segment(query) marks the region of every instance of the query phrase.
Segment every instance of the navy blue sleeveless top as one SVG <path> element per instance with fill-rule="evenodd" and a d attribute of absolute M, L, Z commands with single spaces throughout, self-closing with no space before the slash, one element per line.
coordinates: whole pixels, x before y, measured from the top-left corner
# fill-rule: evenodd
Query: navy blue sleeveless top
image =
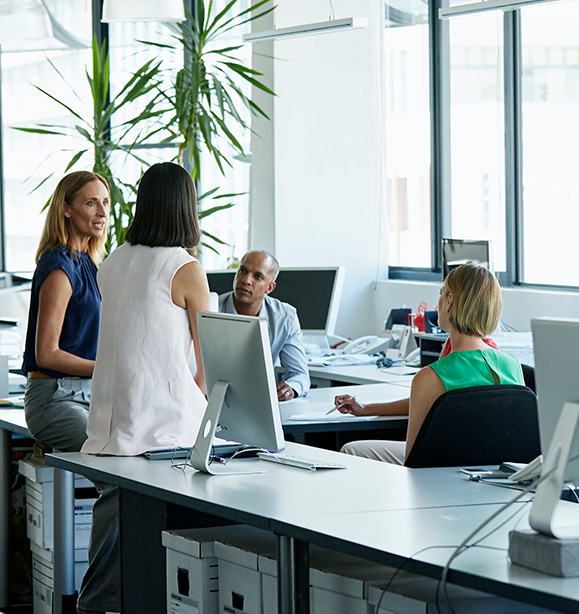
<path fill-rule="evenodd" d="M 27 331 L 23 364 L 22 368 L 25 372 L 40 371 L 51 377 L 70 377 L 75 375 L 39 368 L 36 362 L 35 349 L 40 287 L 50 273 L 55 270 L 63 270 L 69 278 L 72 288 L 72 295 L 66 310 L 59 345 L 61 350 L 86 359 L 95 360 L 97 347 L 101 299 L 96 280 L 97 268 L 86 253 L 75 252 L 72 254 L 66 246 L 61 246 L 43 254 L 38 262 L 33 278 Z"/>

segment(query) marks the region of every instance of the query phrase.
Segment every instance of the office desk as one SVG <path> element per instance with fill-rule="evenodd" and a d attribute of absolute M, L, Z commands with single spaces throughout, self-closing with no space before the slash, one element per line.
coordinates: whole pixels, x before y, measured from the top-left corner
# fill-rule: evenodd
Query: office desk
<path fill-rule="evenodd" d="M 380 369 L 373 365 L 362 365 L 358 366 L 337 366 L 319 367 L 309 366 L 308 369 L 312 381 L 320 380 L 320 385 L 334 386 L 348 384 L 364 384 L 387 383 L 410 388 L 413 375 L 396 375 L 396 369 Z"/>
<path fill-rule="evenodd" d="M 355 439 L 388 439 L 401 440 L 405 438 L 408 420 L 407 416 L 382 416 L 358 417 L 337 412 L 326 415 L 327 411 L 334 406 L 334 396 L 344 394 L 354 395 L 361 403 L 388 402 L 408 398 L 409 391 L 406 387 L 390 384 L 369 384 L 365 385 L 313 388 L 303 397 L 280 403 L 280 408 L 284 433 L 291 436 L 298 442 L 334 450 L 338 450 L 346 443 Z"/>
<path fill-rule="evenodd" d="M 479 520 L 513 497 L 513 490 L 468 481 L 454 468 L 415 470 L 288 443 L 288 451 L 329 460 L 339 459 L 349 469 L 324 472 L 312 472 L 250 460 L 237 462 L 265 469 L 265 474 L 225 477 L 171 469 L 169 460 L 152 462 L 140 457 L 97 457 L 73 453 L 47 455 L 48 464 L 119 486 L 121 494 L 121 516 L 123 612 L 161 611 L 165 606 L 165 555 L 160 539 L 161 530 L 239 522 L 272 531 L 279 537 L 278 588 L 282 596 L 304 580 L 303 560 L 307 561 L 307 544 L 314 543 L 391 565 L 405 563 L 409 570 L 436 577 L 446 560 L 447 551 L 435 556 L 429 551 L 416 554 L 424 546 L 460 542 Z M 534 590 L 537 573 L 523 570 L 517 575 L 518 599 L 535 603 L 547 593 L 558 596 L 558 606 L 571 603 L 578 608 L 579 580 L 548 579 L 544 587 Z M 476 562 L 450 575 L 452 582 L 468 586 L 484 586 L 492 592 L 507 591 L 512 584 L 505 553 L 501 553 L 502 577 L 496 569 L 479 571 Z M 286 605 L 281 601 L 280 614 L 309 611 L 305 606 Z M 297 552 L 306 558 L 292 557 Z"/>

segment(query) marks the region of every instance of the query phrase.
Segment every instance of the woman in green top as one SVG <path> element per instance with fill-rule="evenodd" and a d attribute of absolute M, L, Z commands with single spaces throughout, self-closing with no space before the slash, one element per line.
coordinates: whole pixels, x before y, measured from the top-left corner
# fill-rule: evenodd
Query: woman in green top
<path fill-rule="evenodd" d="M 341 412 L 357 415 L 409 415 L 407 442 L 374 441 L 353 442 L 343 447 L 342 452 L 389 462 L 402 464 L 411 448 L 425 418 L 436 399 L 448 390 L 484 385 L 513 384 L 524 385 L 522 370 L 520 364 L 516 358 L 491 347 L 483 340 L 498 327 L 502 306 L 501 290 L 495 276 L 484 267 L 472 264 L 465 264 L 453 270 L 447 277 L 441 289 L 438 310 L 439 327 L 449 333 L 451 353 L 419 371 L 413 379 L 410 398 L 388 403 L 375 403 L 364 405 L 345 395 L 335 397 L 335 403 Z"/>

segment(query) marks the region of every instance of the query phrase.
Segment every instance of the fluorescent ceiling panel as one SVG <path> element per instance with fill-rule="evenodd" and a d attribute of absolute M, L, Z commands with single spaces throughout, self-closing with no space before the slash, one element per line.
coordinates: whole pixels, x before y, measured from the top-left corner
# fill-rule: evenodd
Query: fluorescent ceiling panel
<path fill-rule="evenodd" d="M 357 18 L 351 17 L 342 19 L 316 23 L 307 24 L 258 32 L 253 32 L 243 36 L 244 42 L 254 43 L 261 42 L 286 39 L 296 37 L 343 31 L 363 28 L 367 27 L 368 21 L 366 18 Z"/>

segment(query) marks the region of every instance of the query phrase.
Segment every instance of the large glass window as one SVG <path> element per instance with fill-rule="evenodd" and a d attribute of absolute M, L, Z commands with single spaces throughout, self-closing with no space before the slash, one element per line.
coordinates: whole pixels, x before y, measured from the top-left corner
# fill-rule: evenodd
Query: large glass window
<path fill-rule="evenodd" d="M 579 180 L 574 163 L 579 156 L 579 122 L 576 111 L 579 100 L 579 46 L 573 27 L 579 16 L 579 1 L 572 1 L 529 6 L 510 13 L 488 12 L 436 23 L 436 32 L 428 32 L 430 61 L 437 71 L 436 89 L 431 83 L 433 106 L 428 122 L 435 139 L 431 150 L 441 152 L 432 188 L 433 202 L 425 204 L 437 215 L 433 236 L 420 236 L 413 224 L 408 166 L 422 160 L 422 150 L 410 139 L 417 155 L 411 160 L 401 145 L 401 132 L 413 134 L 400 110 L 407 104 L 408 83 L 423 77 L 427 45 L 413 45 L 425 51 L 422 63 L 406 62 L 406 71 L 392 68 L 405 62 L 391 57 L 402 44 L 387 28 L 386 43 L 389 72 L 386 78 L 388 97 L 385 107 L 388 120 L 386 133 L 390 267 L 425 267 L 425 260 L 416 257 L 446 236 L 459 239 L 491 239 L 496 271 L 505 272 L 504 279 L 514 283 L 579 286 L 574 230 L 579 223 Z M 440 262 L 426 263 L 434 274 L 440 270 Z M 461 4 L 469 0 L 440 0 L 443 5 Z M 405 268 L 394 272 L 395 277 L 407 275 Z M 408 124 L 422 126 L 417 115 Z M 405 237 L 415 238 L 405 250 Z M 396 28 L 403 34 L 410 30 L 409 26 Z M 421 221 L 429 215 L 422 210 Z"/>
<path fill-rule="evenodd" d="M 450 23 L 450 119 L 451 141 L 450 151 L 451 169 L 451 238 L 464 239 L 492 239 L 496 271 L 505 271 L 504 127 L 504 109 L 502 63 L 503 46 L 502 12 L 474 17 L 455 19 Z"/>
<path fill-rule="evenodd" d="M 522 75 L 523 209 L 524 237 L 523 282 L 579 286 L 577 231 L 579 224 L 579 174 L 576 169 L 579 156 L 579 44 L 575 27 L 579 18 L 579 2 L 567 2 L 525 8 L 521 13 L 522 60 Z"/>
<path fill-rule="evenodd" d="M 33 270 L 34 258 L 44 218 L 42 210 L 72 154 L 80 145 L 77 139 L 50 135 L 31 134 L 15 130 L 14 127 L 34 127 L 39 123 L 50 125 L 71 125 L 72 118 L 64 109 L 37 89 L 41 88 L 54 95 L 64 103 L 78 106 L 81 100 L 91 109 L 84 71 L 90 63 L 91 20 L 91 3 L 86 1 L 54 0 L 46 3 L 33 3 L 37 8 L 27 7 L 20 17 L 24 21 L 18 26 L 16 14 L 10 27 L 15 32 L 36 32 L 36 38 L 22 38 L 17 36 L 3 43 L 1 52 L 2 104 L 2 127 L 4 162 L 5 235 L 6 269 L 13 271 Z M 47 177 L 47 182 L 35 189 Z"/>
<path fill-rule="evenodd" d="M 386 135 L 385 154 L 387 194 L 389 264 L 393 266 L 431 267 L 430 156 L 430 104 L 428 3 L 418 1 L 389 0 L 386 4 L 385 61 L 386 86 L 385 91 L 385 131 Z"/>

